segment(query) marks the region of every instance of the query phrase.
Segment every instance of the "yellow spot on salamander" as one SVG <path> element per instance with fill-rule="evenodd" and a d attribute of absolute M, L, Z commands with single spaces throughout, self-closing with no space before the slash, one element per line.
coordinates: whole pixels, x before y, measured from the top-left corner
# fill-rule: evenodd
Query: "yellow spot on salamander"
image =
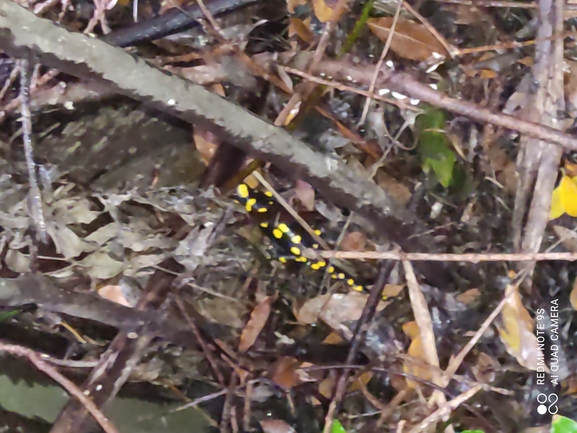
<path fill-rule="evenodd" d="M 331 265 L 328 269 L 328 271 L 331 275 L 332 274 L 335 272 L 335 268 L 332 266 Z"/>
<path fill-rule="evenodd" d="M 288 262 L 287 261 L 286 257 L 281 257 L 283 256 L 279 257 L 279 261 L 284 264 Z"/>
<path fill-rule="evenodd" d="M 283 223 L 282 223 L 278 225 L 278 227 L 283 233 L 287 233 L 290 232 L 290 229 L 287 224 Z"/>
<path fill-rule="evenodd" d="M 296 257 L 295 260 L 297 262 L 306 263 L 308 261 L 306 257 L 302 256 L 298 256 L 300 257 Z"/>
<path fill-rule="evenodd" d="M 343 273 L 339 273 L 338 276 L 339 279 L 341 280 L 345 279 L 345 274 Z"/>
<path fill-rule="evenodd" d="M 337 279 L 337 276 L 334 274 L 332 274 L 331 277 L 333 279 Z"/>
<path fill-rule="evenodd" d="M 265 191 L 264 194 L 265 196 L 270 198 L 273 197 L 273 193 L 269 191 Z"/>
<path fill-rule="evenodd" d="M 242 198 L 247 198 L 249 195 L 249 189 L 247 185 L 243 183 L 244 184 L 239 184 L 237 187 L 237 194 Z"/>
<path fill-rule="evenodd" d="M 248 212 L 251 212 L 253 207 L 257 202 L 258 201 L 254 198 L 251 198 L 247 200 L 245 207 Z"/>
<path fill-rule="evenodd" d="M 354 286 L 353 285 L 353 290 L 361 292 L 364 290 L 362 286 L 358 285 Z"/>
<path fill-rule="evenodd" d="M 351 278 L 350 277 L 347 281 L 347 284 L 351 286 L 354 286 L 355 283 L 353 279 Z"/>
<path fill-rule="evenodd" d="M 319 244 L 315 243 L 312 244 L 313 249 L 317 249 L 319 248 Z"/>
<path fill-rule="evenodd" d="M 321 230 L 317 229 L 315 229 L 314 232 L 317 236 L 320 236 L 322 234 Z"/>
<path fill-rule="evenodd" d="M 269 210 L 265 207 L 261 207 L 257 209 L 257 212 L 261 213 L 265 213 Z"/>
<path fill-rule="evenodd" d="M 326 262 L 322 261 L 316 261 L 318 262 L 311 263 L 310 267 L 314 270 L 319 270 L 323 267 L 326 266 Z"/>
<path fill-rule="evenodd" d="M 267 222 L 262 222 L 261 224 L 260 222 L 260 227 L 262 228 L 266 228 L 265 229 L 269 227 L 269 223 Z"/>
<path fill-rule="evenodd" d="M 281 239 L 283 235 L 283 234 L 278 228 L 274 228 L 272 232 L 273 236 L 277 239 Z"/>
<path fill-rule="evenodd" d="M 290 248 L 290 252 L 296 256 L 300 256 L 301 254 L 301 250 L 297 247 L 294 246 Z"/>
<path fill-rule="evenodd" d="M 300 244 L 302 241 L 302 237 L 300 235 L 296 235 L 291 238 L 291 242 L 293 242 L 295 244 Z"/>

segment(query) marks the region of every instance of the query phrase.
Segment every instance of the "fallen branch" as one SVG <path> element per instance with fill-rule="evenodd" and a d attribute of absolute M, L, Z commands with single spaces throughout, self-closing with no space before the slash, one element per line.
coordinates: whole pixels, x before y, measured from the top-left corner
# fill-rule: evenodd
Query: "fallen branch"
<path fill-rule="evenodd" d="M 0 352 L 6 352 L 16 356 L 27 358 L 37 369 L 43 372 L 60 385 L 70 394 L 75 397 L 94 418 L 106 433 L 118 433 L 115 427 L 108 419 L 98 408 L 91 399 L 86 396 L 77 386 L 45 361 L 41 359 L 41 356 L 32 350 L 21 346 L 0 342 Z"/>
<path fill-rule="evenodd" d="M 33 55 L 43 64 L 81 78 L 107 81 L 120 93 L 214 133 L 222 139 L 261 159 L 270 162 L 288 174 L 307 181 L 323 195 L 339 206 L 353 210 L 368 220 L 379 234 L 398 244 L 406 251 L 422 249 L 435 251 L 436 245 L 432 237 L 410 238 L 416 233 L 422 232 L 422 225 L 415 216 L 370 180 L 351 171 L 345 162 L 316 152 L 282 129 L 265 122 L 242 108 L 199 86 L 160 70 L 145 61 L 96 39 L 68 31 L 47 20 L 40 18 L 9 0 L 0 0 L 0 47 L 11 56 L 18 57 Z M 450 273 L 422 262 L 416 266 L 431 284 L 443 287 L 450 282 Z"/>

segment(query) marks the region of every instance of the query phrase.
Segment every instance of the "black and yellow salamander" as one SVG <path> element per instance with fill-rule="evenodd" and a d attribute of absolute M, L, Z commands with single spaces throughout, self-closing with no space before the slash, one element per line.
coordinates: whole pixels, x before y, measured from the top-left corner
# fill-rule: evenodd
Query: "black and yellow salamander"
<path fill-rule="evenodd" d="M 266 213 L 273 213 L 269 210 L 276 204 L 273 194 L 268 191 L 262 192 L 254 189 L 245 183 L 241 183 L 237 187 L 233 197 L 236 201 L 242 205 L 249 214 L 260 215 L 259 227 L 272 242 L 276 245 L 279 252 L 278 259 L 281 263 L 286 263 L 290 260 L 308 265 L 312 269 L 318 271 L 326 270 L 332 279 L 343 281 L 350 289 L 361 292 L 365 292 L 364 286 L 358 283 L 351 277 L 337 267 L 330 265 L 323 259 L 309 259 L 303 255 L 304 249 L 318 250 L 319 247 L 303 229 L 302 235 L 299 230 L 284 222 L 271 222 L 270 219 L 262 218 Z M 322 233 L 318 230 L 314 230 L 318 236 Z"/>

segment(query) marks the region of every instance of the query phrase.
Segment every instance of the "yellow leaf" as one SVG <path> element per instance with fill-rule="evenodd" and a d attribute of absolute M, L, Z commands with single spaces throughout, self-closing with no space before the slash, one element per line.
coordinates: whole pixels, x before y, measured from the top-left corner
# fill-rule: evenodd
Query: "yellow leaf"
<path fill-rule="evenodd" d="M 337 3 L 328 2 L 325 0 L 312 0 L 313 7 L 315 15 L 320 22 L 324 23 L 330 20 L 332 16 L 334 10 L 333 8 Z M 343 12 L 345 12 L 347 8 L 341 8 L 340 14 L 336 17 L 335 16 L 335 21 L 338 21 Z"/>
<path fill-rule="evenodd" d="M 403 363 L 403 370 L 404 372 L 426 381 L 431 380 L 433 375 L 433 371 L 427 364 L 427 359 L 424 348 L 423 343 L 417 323 L 413 321 L 403 324 L 402 328 L 404 333 L 412 340 L 408 350 L 409 358 L 405 359 Z M 408 378 L 406 379 L 407 385 L 411 388 L 417 388 L 419 384 Z"/>
<path fill-rule="evenodd" d="M 564 175 L 559 186 L 560 200 L 564 211 L 569 215 L 573 217 L 577 217 L 577 185 L 574 179 L 577 179 L 576 177 L 572 179 Z"/>
<path fill-rule="evenodd" d="M 575 279 L 570 295 L 570 302 L 572 306 L 576 311 L 577 309 L 577 279 Z"/>
<path fill-rule="evenodd" d="M 519 364 L 531 370 L 536 371 L 539 367 L 547 368 L 543 366 L 543 355 L 536 336 L 534 332 L 534 322 L 523 304 L 518 289 L 515 289 L 515 293 L 510 297 L 501 312 L 501 320 L 502 324 L 498 327 L 500 338 L 509 354 L 515 358 Z"/>
<path fill-rule="evenodd" d="M 549 220 L 552 220 L 558 218 L 564 214 L 564 209 L 561 202 L 560 186 L 558 186 L 553 192 L 552 196 L 551 207 L 550 211 Z"/>

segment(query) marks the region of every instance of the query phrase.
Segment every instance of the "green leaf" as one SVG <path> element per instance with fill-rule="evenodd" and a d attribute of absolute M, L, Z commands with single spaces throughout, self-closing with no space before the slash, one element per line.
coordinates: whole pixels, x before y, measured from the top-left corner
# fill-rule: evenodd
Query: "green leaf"
<path fill-rule="evenodd" d="M 416 122 L 416 126 L 419 136 L 417 150 L 420 156 L 422 169 L 426 173 L 433 171 L 438 181 L 446 188 L 450 186 L 453 179 L 453 173 L 456 161 L 456 157 L 451 145 L 444 132 L 445 122 L 445 115 L 443 111 L 430 106 L 425 106 L 425 112 L 417 117 Z"/>
<path fill-rule="evenodd" d="M 481 430 L 467 430 L 462 432 L 460 433 L 485 433 Z"/>
<path fill-rule="evenodd" d="M 338 419 L 335 419 L 333 422 L 331 430 L 331 433 L 347 433 L 346 431 Z"/>
<path fill-rule="evenodd" d="M 560 415 L 555 415 L 552 422 L 551 433 L 577 433 L 577 423 L 571 419 Z"/>
<path fill-rule="evenodd" d="M 20 309 L 13 309 L 15 310 L 5 311 L 0 311 L 0 322 L 6 321 L 7 320 L 19 314 L 22 310 Z"/>

